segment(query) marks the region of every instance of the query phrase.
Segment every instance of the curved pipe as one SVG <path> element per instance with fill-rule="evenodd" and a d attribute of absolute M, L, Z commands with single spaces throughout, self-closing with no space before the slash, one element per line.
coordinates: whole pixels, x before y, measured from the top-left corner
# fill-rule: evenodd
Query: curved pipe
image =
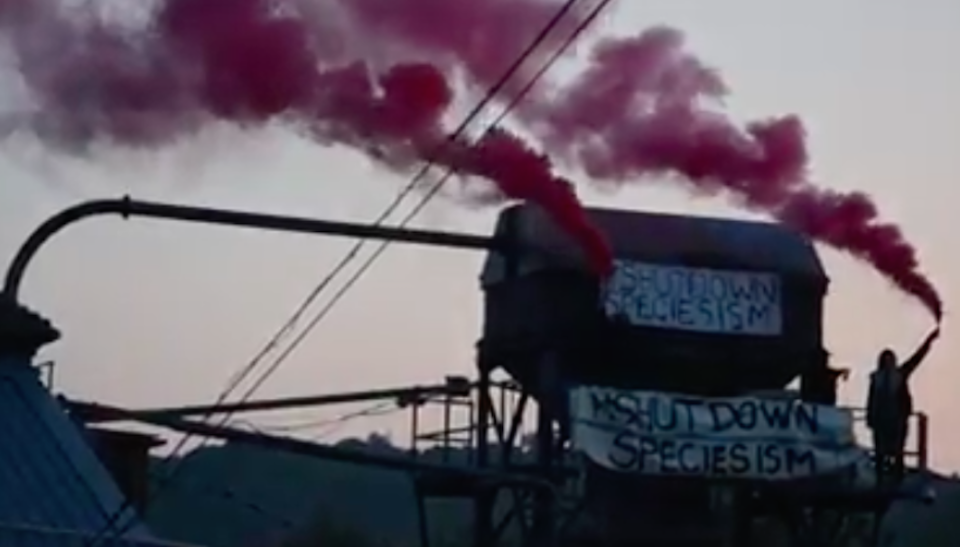
<path fill-rule="evenodd" d="M 109 215 L 119 215 L 125 219 L 134 216 L 177 221 L 261 229 L 275 231 L 340 236 L 367 239 L 376 239 L 416 244 L 480 250 L 498 248 L 503 246 L 493 238 L 477 235 L 409 229 L 256 213 L 139 201 L 125 197 L 120 199 L 98 200 L 85 202 L 68 208 L 49 218 L 35 230 L 18 250 L 7 271 L 2 294 L 17 300 L 22 282 L 28 267 L 43 245 L 55 235 L 69 226 L 87 218 Z"/>
<path fill-rule="evenodd" d="M 49 218 L 33 231 L 17 251 L 7 270 L 3 292 L 14 300 L 18 300 L 19 289 L 27 267 L 42 246 L 54 235 L 70 225 L 88 217 L 111 214 L 121 214 L 126 218 L 125 210 L 130 198 L 125 197 L 120 200 L 102 200 L 85 202 L 71 207 L 60 212 Z"/>

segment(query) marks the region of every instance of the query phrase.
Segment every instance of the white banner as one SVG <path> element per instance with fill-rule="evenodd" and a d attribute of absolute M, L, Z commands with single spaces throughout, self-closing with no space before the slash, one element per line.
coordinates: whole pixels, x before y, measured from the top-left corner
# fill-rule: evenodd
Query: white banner
<path fill-rule="evenodd" d="M 782 329 L 781 288 L 779 276 L 769 273 L 732 271 L 659 265 L 630 261 L 617 260 L 615 270 L 604 288 L 604 305 L 608 315 L 623 314 L 633 325 L 714 333 L 774 336 L 780 334 Z"/>
<path fill-rule="evenodd" d="M 864 452 L 855 443 L 852 414 L 849 410 L 823 405 L 748 397 L 715 399 L 653 392 L 628 391 L 595 387 L 581 387 L 573 390 L 571 397 L 572 440 L 575 449 L 580 450 L 596 463 L 609 469 L 659 475 L 686 475 L 775 480 L 803 477 L 832 472 L 851 466 L 864 457 Z"/>

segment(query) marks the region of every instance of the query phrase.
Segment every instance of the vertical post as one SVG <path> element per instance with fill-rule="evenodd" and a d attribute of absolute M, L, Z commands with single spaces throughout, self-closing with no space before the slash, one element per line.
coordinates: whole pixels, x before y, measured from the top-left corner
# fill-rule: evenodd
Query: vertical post
<path fill-rule="evenodd" d="M 536 457 L 538 473 L 545 481 L 553 481 L 556 475 L 555 456 L 554 414 L 558 403 L 557 393 L 560 388 L 558 356 L 552 351 L 548 351 L 538 364 L 537 378 L 538 406 L 536 440 Z M 551 493 L 541 489 L 536 493 L 535 500 L 533 530 L 533 539 L 534 547 L 552 547 L 556 540 L 558 501 Z"/>
<path fill-rule="evenodd" d="M 54 390 L 54 385 L 55 361 L 46 361 L 35 366 L 40 371 L 45 373 L 45 380 L 46 386 L 48 390 Z"/>
<path fill-rule="evenodd" d="M 929 416 L 925 413 L 921 412 L 917 414 L 917 465 L 920 471 L 925 471 L 928 469 L 929 431 Z"/>
<path fill-rule="evenodd" d="M 426 494 L 422 491 L 420 481 L 415 479 L 414 482 L 414 491 L 416 499 L 416 509 L 417 515 L 418 533 L 420 541 L 420 547 L 430 547 L 430 533 L 429 522 L 427 517 Z"/>
<path fill-rule="evenodd" d="M 419 421 L 420 403 L 419 399 L 415 399 L 411 407 L 411 421 L 410 425 L 411 429 L 410 438 L 410 455 L 415 458 L 418 454 L 419 426 Z"/>
<path fill-rule="evenodd" d="M 738 486 L 733 491 L 733 496 L 732 500 L 734 514 L 733 515 L 732 540 L 729 545 L 732 547 L 749 547 L 752 543 L 752 529 L 753 499 L 752 492 L 746 487 Z M 792 541 L 794 532 L 791 527 L 789 533 Z"/>
<path fill-rule="evenodd" d="M 489 467 L 490 463 L 489 431 L 492 408 L 490 393 L 491 379 L 491 371 L 488 363 L 481 359 L 479 363 L 478 399 L 477 412 L 477 442 L 476 457 L 477 467 L 484 469 Z M 495 533 L 493 520 L 494 504 L 494 496 L 488 485 L 483 485 L 477 495 L 474 518 L 475 532 L 475 547 L 492 547 Z"/>
<path fill-rule="evenodd" d="M 489 434 L 492 414 L 494 409 L 491 391 L 492 385 L 491 379 L 494 365 L 481 351 L 477 362 L 478 366 L 477 435 L 477 466 L 482 469 L 490 466 L 490 453 Z M 484 485 L 477 494 L 474 519 L 475 529 L 475 547 L 492 547 L 496 538 L 496 530 L 494 524 L 494 514 L 496 498 L 496 490 L 489 485 Z M 515 278 L 519 272 L 521 247 L 519 239 L 516 211 L 515 209 L 506 213 L 504 243 L 500 250 L 504 259 L 505 279 Z"/>
<path fill-rule="evenodd" d="M 498 403 L 499 407 L 497 412 L 500 417 L 498 438 L 506 445 L 508 432 L 507 418 L 508 414 L 508 407 L 507 398 L 508 400 L 507 390 L 503 385 L 499 385 L 498 388 Z"/>
<path fill-rule="evenodd" d="M 467 401 L 468 426 L 467 429 L 467 448 L 474 448 L 476 444 L 477 433 L 475 429 L 477 406 L 474 400 L 472 398 Z M 470 466 L 476 463 L 476 455 L 473 450 L 467 450 L 467 462 Z"/>
<path fill-rule="evenodd" d="M 443 433 L 442 456 L 442 461 L 447 464 L 449 461 L 451 446 L 451 412 L 452 398 L 451 394 L 446 393 L 443 398 Z"/>

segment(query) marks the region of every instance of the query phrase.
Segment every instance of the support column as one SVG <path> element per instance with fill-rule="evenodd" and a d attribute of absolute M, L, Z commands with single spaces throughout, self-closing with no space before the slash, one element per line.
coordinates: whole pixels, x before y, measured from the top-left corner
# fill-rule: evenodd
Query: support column
<path fill-rule="evenodd" d="M 538 474 L 547 481 L 553 482 L 556 478 L 557 449 L 556 437 L 553 426 L 560 402 L 559 364 L 554 352 L 548 352 L 540 361 L 537 373 L 538 380 L 538 423 L 536 437 L 536 454 Z M 536 492 L 533 516 L 533 547 L 556 547 L 557 537 L 559 508 L 556 496 L 541 489 Z"/>
<path fill-rule="evenodd" d="M 747 487 L 739 486 L 734 488 L 733 493 L 732 505 L 733 513 L 732 540 L 729 547 L 750 547 L 752 544 L 752 527 L 755 501 L 752 490 Z"/>
<path fill-rule="evenodd" d="M 478 371 L 479 375 L 477 388 L 478 396 L 476 431 L 477 438 L 476 453 L 476 465 L 481 469 L 486 469 L 490 467 L 489 431 L 491 414 L 493 410 L 490 397 L 491 379 L 491 370 L 482 353 L 478 361 Z M 493 521 L 493 515 L 495 507 L 495 492 L 494 485 L 482 484 L 475 500 L 474 515 L 474 531 L 475 547 L 492 547 L 495 541 L 495 533 Z"/>

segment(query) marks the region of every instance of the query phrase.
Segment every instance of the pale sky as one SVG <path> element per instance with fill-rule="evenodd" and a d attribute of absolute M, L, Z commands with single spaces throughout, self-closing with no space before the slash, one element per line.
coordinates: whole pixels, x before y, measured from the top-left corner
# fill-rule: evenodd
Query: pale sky
<path fill-rule="evenodd" d="M 817 0 L 791 3 L 755 0 L 619 0 L 604 22 L 604 32 L 626 34 L 660 23 L 684 29 L 696 54 L 722 71 L 734 92 L 728 105 L 737 117 L 799 113 L 808 124 L 815 179 L 832 188 L 866 190 L 875 197 L 887 219 L 901 223 L 947 303 L 943 338 L 914 380 L 918 407 L 932 415 L 933 464 L 945 470 L 960 470 L 960 440 L 952 439 L 951 419 L 960 413 L 960 335 L 951 330 L 950 315 L 960 290 L 960 260 L 953 256 L 949 227 L 960 195 L 960 155 L 952 155 L 960 140 L 960 65 L 950 51 L 960 51 L 960 4 L 952 0 Z M 66 336 L 43 355 L 57 361 L 57 388 L 72 397 L 135 406 L 199 403 L 213 400 L 225 383 L 258 349 L 352 242 L 140 221 L 100 220 L 74 227 L 46 247 L 28 275 L 23 294 L 25 301 L 54 320 Z M 243 135 L 217 130 L 170 150 L 132 155 L 118 152 L 92 162 L 59 157 L 37 147 L 0 145 L 0 254 L 5 262 L 33 227 L 54 212 L 81 199 L 123 195 L 190 203 L 366 221 L 376 216 L 405 182 L 349 151 L 321 148 L 278 129 Z M 480 323 L 479 254 L 398 247 L 390 251 L 258 395 L 296 395 L 435 381 L 450 373 L 469 374 Z M 932 325 L 918 305 L 890 288 L 871 268 L 829 251 L 822 252 L 832 279 L 827 309 L 827 341 L 837 364 L 853 367 L 854 375 L 842 394 L 848 402 L 860 400 L 876 352 L 887 344 L 907 354 Z M 582 193 L 590 204 L 737 216 L 721 198 L 693 198 L 667 186 L 646 183 L 643 189 L 612 196 Z M 470 212 L 438 200 L 421 219 L 421 225 L 453 230 L 488 231 L 495 211 Z M 405 417 L 357 423 L 349 434 L 376 426 L 403 435 Z"/>

